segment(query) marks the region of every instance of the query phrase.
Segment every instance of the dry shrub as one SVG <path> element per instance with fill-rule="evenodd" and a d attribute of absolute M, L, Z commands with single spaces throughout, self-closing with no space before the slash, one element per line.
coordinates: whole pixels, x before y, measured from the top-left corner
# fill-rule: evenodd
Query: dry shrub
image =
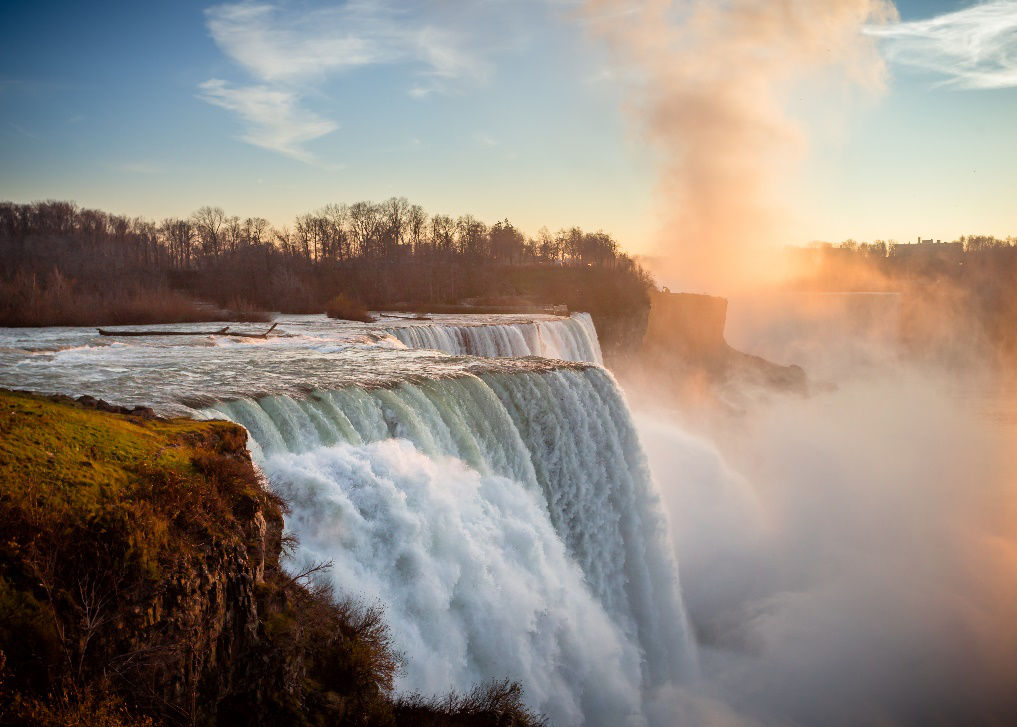
<path fill-rule="evenodd" d="M 55 269 L 42 282 L 34 275 L 19 274 L 9 281 L 0 281 L 0 327 L 83 326 L 196 322 L 221 319 L 221 314 L 200 305 L 187 296 L 159 285 L 147 286 L 137 283 L 114 284 L 100 289 L 87 289 Z"/>
<path fill-rule="evenodd" d="M 446 696 L 427 698 L 417 694 L 398 699 L 395 708 L 395 715 L 398 724 L 414 725 L 418 727 L 484 727 L 491 725 L 518 727 L 547 727 L 547 722 L 545 718 L 530 711 L 522 702 L 522 689 L 518 683 L 505 679 L 476 687 L 468 693 L 451 692 Z"/>
<path fill-rule="evenodd" d="M 337 598 L 332 586 L 323 579 L 317 579 L 309 585 L 293 592 L 296 599 L 294 616 L 299 624 L 309 676 L 317 686 L 316 695 L 309 695 L 316 707 L 337 723 L 362 720 L 368 724 L 391 723 L 394 680 L 402 665 L 402 655 L 396 651 L 381 607 L 366 605 L 352 597 Z"/>
<path fill-rule="evenodd" d="M 242 322 L 270 322 L 272 317 L 269 313 L 261 309 L 250 301 L 239 297 L 230 300 L 227 306 L 227 317 L 231 320 Z"/>
<path fill-rule="evenodd" d="M 341 293 L 330 300 L 326 307 L 326 313 L 328 317 L 336 319 L 365 322 L 373 322 L 374 318 L 369 314 L 363 304 L 346 295 Z"/>
<path fill-rule="evenodd" d="M 83 686 L 75 686 L 69 683 L 61 687 L 56 694 L 50 694 L 43 700 L 15 692 L 3 693 L 0 684 L 0 695 L 5 705 L 0 711 L 0 724 L 16 724 L 28 727 L 154 727 L 157 723 L 147 716 L 134 714 L 120 697 L 105 683 L 101 681 Z"/>

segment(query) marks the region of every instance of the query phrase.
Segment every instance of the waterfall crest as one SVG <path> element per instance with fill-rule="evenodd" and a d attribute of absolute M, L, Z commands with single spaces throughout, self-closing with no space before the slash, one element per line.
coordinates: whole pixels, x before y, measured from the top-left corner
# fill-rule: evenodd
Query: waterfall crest
<path fill-rule="evenodd" d="M 538 356 L 576 362 L 603 363 L 602 354 L 594 325 L 588 313 L 577 313 L 568 318 L 558 320 L 476 325 L 454 325 L 444 324 L 407 326 L 389 329 L 389 333 L 409 348 L 438 350 L 454 355 L 468 355 L 484 357 L 509 357 Z"/>

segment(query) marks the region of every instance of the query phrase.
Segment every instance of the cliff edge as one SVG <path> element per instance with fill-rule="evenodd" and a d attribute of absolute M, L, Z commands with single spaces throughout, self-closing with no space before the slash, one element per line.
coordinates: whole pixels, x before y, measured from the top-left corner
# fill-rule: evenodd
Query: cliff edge
<path fill-rule="evenodd" d="M 612 362 L 612 366 L 628 393 L 647 404 L 678 404 L 683 408 L 705 408 L 737 413 L 743 410 L 747 402 L 759 394 L 782 393 L 808 395 L 810 384 L 802 367 L 779 365 L 760 357 L 737 351 L 728 344 L 724 335 L 728 303 L 725 298 L 696 294 L 652 291 L 650 295 L 650 308 L 645 332 L 638 344 L 630 348 L 628 354 Z"/>
<path fill-rule="evenodd" d="M 641 355 L 645 360 L 700 372 L 713 382 L 724 383 L 735 380 L 785 391 L 807 394 L 807 380 L 804 371 L 797 365 L 784 366 L 736 350 L 727 343 L 724 336 L 728 302 L 725 298 L 698 294 L 659 292 L 652 292 L 650 300 L 651 304 L 646 333 L 642 340 Z"/>
<path fill-rule="evenodd" d="M 264 486 L 246 451 L 246 430 L 230 422 L 156 418 L 148 409 L 124 410 L 83 396 L 81 401 L 0 390 L 0 666 L 0 725 L 313 725 L 480 724 L 483 718 L 521 726 L 542 723 L 522 706 L 519 687 L 505 680 L 440 700 L 395 698 L 392 683 L 401 665 L 379 610 L 337 597 L 308 574 L 293 576 L 282 570 L 284 503 Z"/>

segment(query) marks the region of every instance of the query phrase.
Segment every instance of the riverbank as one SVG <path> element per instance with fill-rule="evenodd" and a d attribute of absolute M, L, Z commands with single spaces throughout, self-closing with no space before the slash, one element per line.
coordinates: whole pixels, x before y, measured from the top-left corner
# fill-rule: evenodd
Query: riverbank
<path fill-rule="evenodd" d="M 262 322 L 271 320 L 271 316 L 243 301 L 234 300 L 225 308 L 203 302 L 184 292 L 170 289 L 159 281 L 144 283 L 107 280 L 103 286 L 91 287 L 81 285 L 74 279 L 53 271 L 47 276 L 19 275 L 10 280 L 0 280 L 0 327 L 104 326 L 223 321 Z"/>

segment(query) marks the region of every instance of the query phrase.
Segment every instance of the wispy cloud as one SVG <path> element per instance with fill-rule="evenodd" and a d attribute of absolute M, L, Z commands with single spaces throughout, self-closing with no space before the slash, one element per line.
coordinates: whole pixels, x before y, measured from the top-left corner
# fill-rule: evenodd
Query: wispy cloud
<path fill-rule="evenodd" d="M 1017 3 L 1013 0 L 995 0 L 928 19 L 865 28 L 866 34 L 883 39 L 885 53 L 891 61 L 932 71 L 946 76 L 945 85 L 966 89 L 997 89 L 1017 86 Z"/>
<path fill-rule="evenodd" d="M 338 128 L 337 124 L 301 107 L 297 93 L 264 85 L 232 87 L 222 80 L 213 79 L 202 83 L 200 97 L 212 104 L 237 113 L 247 126 L 247 131 L 240 139 L 253 145 L 274 151 L 304 162 L 314 163 L 316 158 L 304 148 L 304 144 L 327 134 Z"/>
<path fill-rule="evenodd" d="M 31 131 L 20 126 L 12 122 L 8 122 L 9 127 L 14 130 L 18 134 L 29 139 L 35 140 L 39 140 L 41 138 L 39 136 Z"/>
<path fill-rule="evenodd" d="M 131 174 L 150 175 L 160 174 L 161 170 L 158 166 L 147 162 L 127 162 L 125 163 L 107 165 L 113 170 Z"/>
<path fill-rule="evenodd" d="M 250 86 L 235 86 L 215 78 L 202 84 L 200 98 L 238 114 L 247 126 L 244 141 L 313 164 L 317 160 L 306 148 L 307 143 L 335 130 L 339 126 L 308 108 L 308 97 L 321 94 L 323 85 L 332 78 L 366 66 L 385 64 L 407 64 L 417 79 L 407 91 L 414 98 L 424 98 L 436 92 L 448 92 L 453 81 L 466 78 L 481 79 L 489 72 L 485 63 L 463 49 L 462 38 L 452 30 L 424 23 L 408 9 L 396 7 L 383 1 L 353 0 L 340 6 L 316 7 L 303 3 L 239 3 L 216 6 L 206 10 L 209 31 L 219 48 L 257 82 Z"/>
<path fill-rule="evenodd" d="M 480 132 L 473 133 L 473 139 L 478 146 L 486 148 L 492 148 L 498 146 L 499 142 L 491 136 Z"/>

